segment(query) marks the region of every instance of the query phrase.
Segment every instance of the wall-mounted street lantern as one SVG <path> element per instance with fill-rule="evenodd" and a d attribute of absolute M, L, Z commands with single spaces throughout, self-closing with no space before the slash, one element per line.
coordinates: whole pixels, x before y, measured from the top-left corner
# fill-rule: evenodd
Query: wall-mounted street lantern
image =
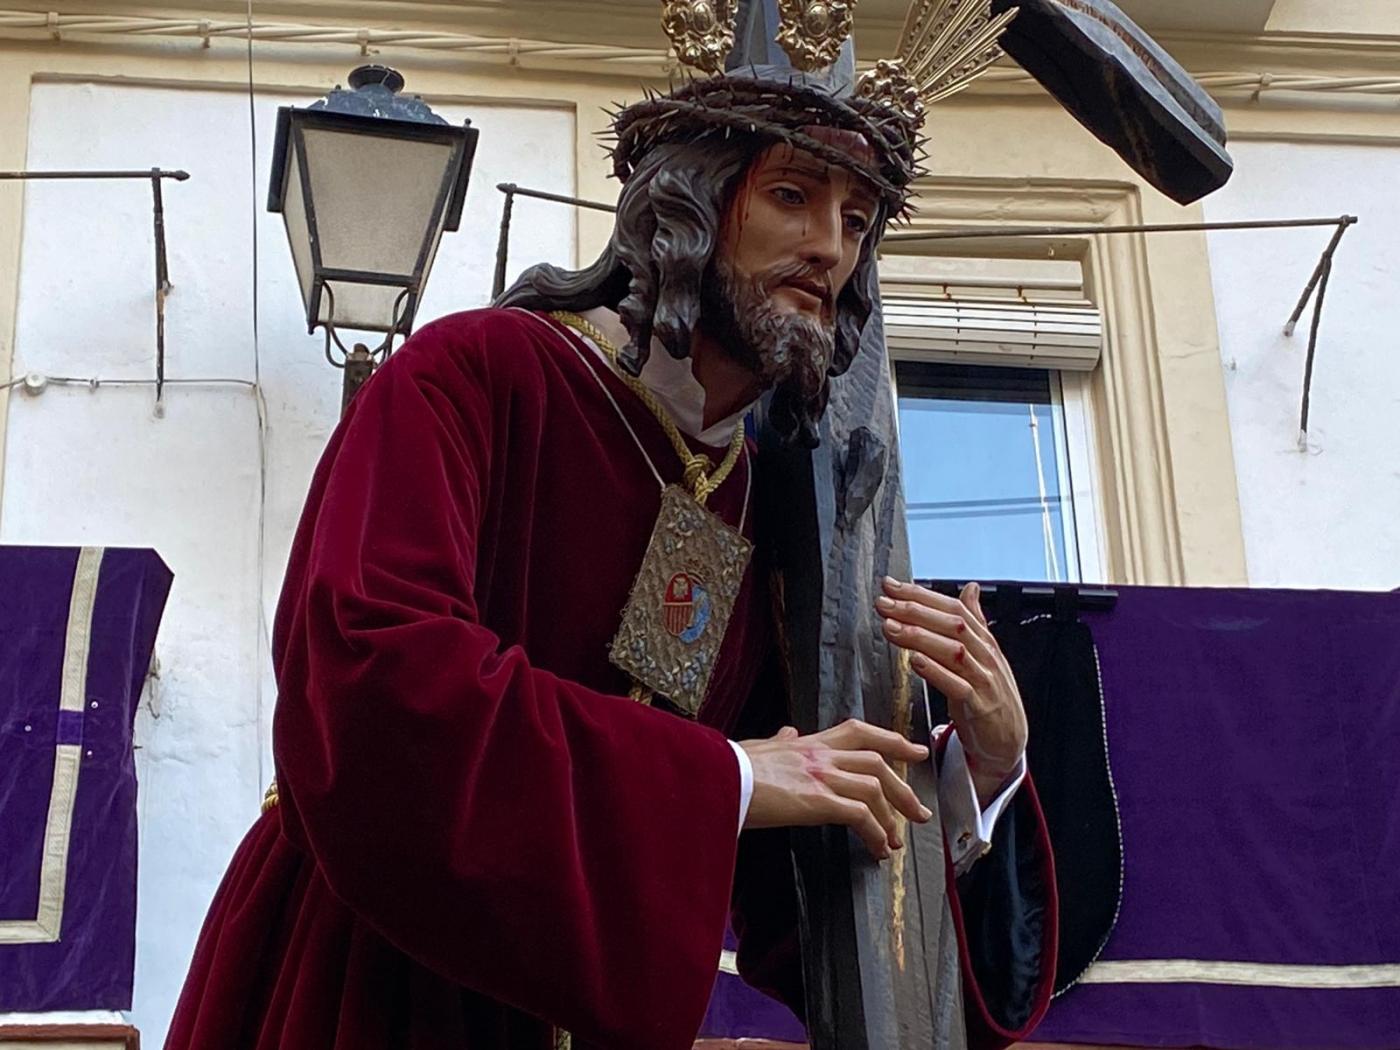
<path fill-rule="evenodd" d="M 409 334 L 442 233 L 458 229 L 478 135 L 468 120 L 462 127 L 451 126 L 418 97 L 398 94 L 405 81 L 396 70 L 369 64 L 349 74 L 350 91 L 338 87 L 308 108 L 283 107 L 279 109 L 268 201 L 268 210 L 282 214 L 306 311 L 308 332 L 325 329 L 327 359 L 344 370 L 343 408 L 390 350 L 395 336 Z M 338 333 L 347 330 L 384 334 L 382 342 L 373 348 L 358 342 L 348 351 Z"/>

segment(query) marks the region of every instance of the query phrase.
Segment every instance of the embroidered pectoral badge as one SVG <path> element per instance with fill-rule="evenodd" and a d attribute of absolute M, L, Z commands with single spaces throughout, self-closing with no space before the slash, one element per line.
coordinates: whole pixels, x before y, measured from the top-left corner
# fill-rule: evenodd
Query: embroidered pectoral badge
<path fill-rule="evenodd" d="M 677 484 L 664 488 L 658 519 L 609 652 L 612 662 L 647 688 L 664 697 L 690 717 L 695 717 L 704 699 L 752 549 L 750 541 L 705 508 Z"/>

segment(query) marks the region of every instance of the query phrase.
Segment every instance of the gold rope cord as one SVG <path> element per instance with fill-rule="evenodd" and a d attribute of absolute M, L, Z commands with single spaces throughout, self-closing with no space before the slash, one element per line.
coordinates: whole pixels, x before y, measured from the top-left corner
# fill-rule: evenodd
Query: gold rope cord
<path fill-rule="evenodd" d="M 737 423 L 725 457 L 718 468 L 713 469 L 709 457 L 691 452 L 676 424 L 651 391 L 639 380 L 628 375 L 617 367 L 620 351 L 598 327 L 576 313 L 565 311 L 552 311 L 551 317 L 594 342 L 613 365 L 615 373 L 650 411 L 662 427 L 684 467 L 684 482 L 692 497 L 702 508 L 709 495 L 720 487 L 732 471 L 744 449 L 745 431 L 743 422 Z M 633 685 L 629 692 L 630 699 L 645 705 L 651 705 L 655 697 L 654 690 L 633 677 Z"/>
<path fill-rule="evenodd" d="M 709 458 L 690 450 L 677 426 L 649 389 L 641 382 L 618 369 L 617 374 L 658 420 L 684 466 L 684 482 L 697 502 L 703 506 L 708 497 L 721 486 L 735 466 L 743 449 L 745 433 L 743 423 L 737 424 L 724 459 L 714 471 Z M 597 327 L 579 315 L 564 311 L 554 311 L 550 316 L 592 340 L 616 366 L 620 352 Z"/>

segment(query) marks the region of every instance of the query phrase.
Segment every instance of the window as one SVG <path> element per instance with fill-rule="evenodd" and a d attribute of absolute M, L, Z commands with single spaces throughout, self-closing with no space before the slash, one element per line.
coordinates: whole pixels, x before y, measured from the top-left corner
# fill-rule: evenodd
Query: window
<path fill-rule="evenodd" d="M 1089 371 L 1096 365 L 1101 334 L 1099 317 L 1073 278 L 1012 279 L 1006 276 L 916 276 L 905 271 L 884 286 L 894 309 L 887 312 L 887 338 L 893 363 L 911 556 L 915 578 L 1077 582 L 1102 580 L 1093 482 L 1094 468 L 1085 393 Z M 925 263 L 963 263 L 971 260 L 920 260 Z"/>

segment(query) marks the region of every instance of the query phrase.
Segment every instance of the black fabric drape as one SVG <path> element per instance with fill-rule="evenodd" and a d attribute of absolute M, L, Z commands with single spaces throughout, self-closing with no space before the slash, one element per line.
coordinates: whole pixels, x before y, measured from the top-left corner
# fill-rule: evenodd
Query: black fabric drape
<path fill-rule="evenodd" d="M 1028 765 L 1033 772 L 1053 846 L 1061 921 L 1055 993 L 1073 985 L 1098 955 L 1113 929 L 1121 899 L 1122 849 L 1116 800 L 1107 754 L 1097 659 L 1091 629 L 1080 621 L 1053 616 L 998 622 L 993 629 L 1010 663 L 1021 691 L 1029 725 Z"/>

